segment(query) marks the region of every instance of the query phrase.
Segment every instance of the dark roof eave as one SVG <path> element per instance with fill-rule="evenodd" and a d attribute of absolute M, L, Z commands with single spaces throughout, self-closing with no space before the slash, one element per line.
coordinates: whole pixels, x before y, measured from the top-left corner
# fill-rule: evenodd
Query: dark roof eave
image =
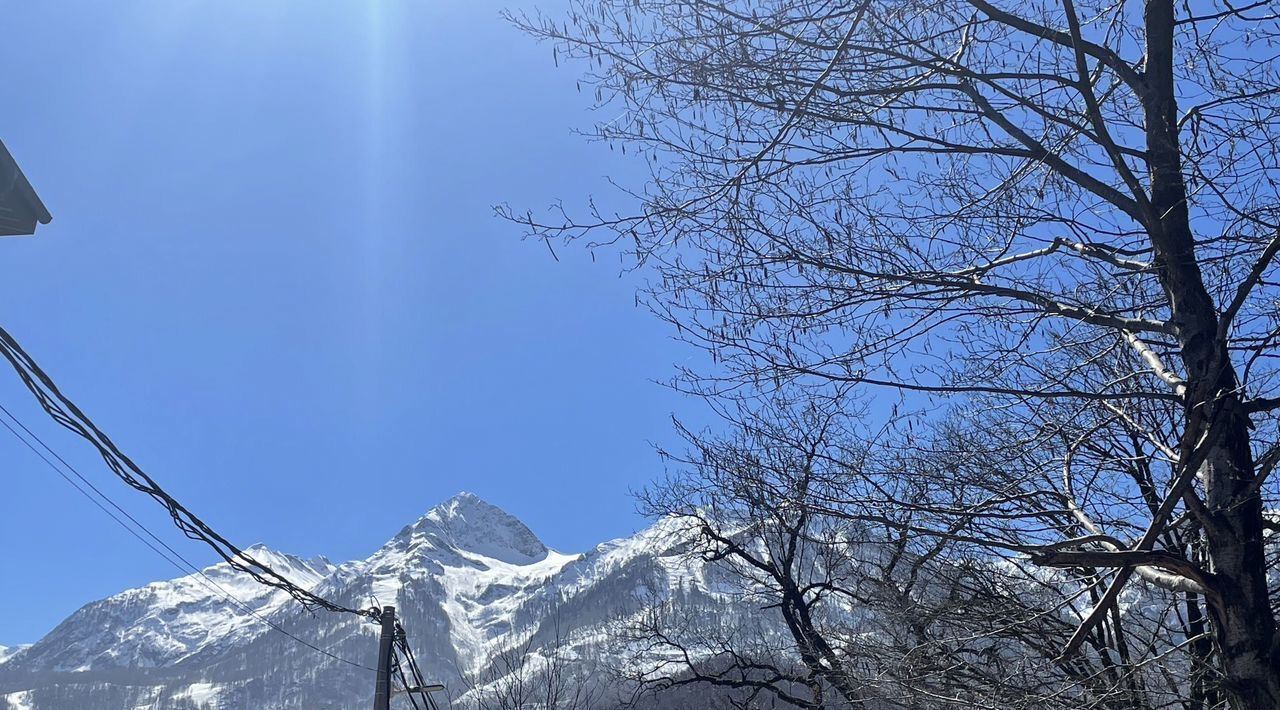
<path fill-rule="evenodd" d="M 49 224 L 53 218 L 25 176 L 19 173 L 19 181 L 18 188 L 29 202 L 35 213 L 36 218 L 40 224 Z"/>
<path fill-rule="evenodd" d="M 47 224 L 51 222 L 52 216 L 4 144 L 0 140 L 0 166 L 7 164 L 12 167 L 14 174 L 13 189 L 17 191 L 28 204 L 40 224 Z"/>

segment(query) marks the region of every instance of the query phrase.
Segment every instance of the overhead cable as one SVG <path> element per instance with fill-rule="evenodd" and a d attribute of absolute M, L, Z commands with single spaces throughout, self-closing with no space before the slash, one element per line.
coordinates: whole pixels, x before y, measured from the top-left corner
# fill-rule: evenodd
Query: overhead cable
<path fill-rule="evenodd" d="M 375 669 L 339 656 L 296 636 L 264 616 L 213 580 L 201 569 L 178 552 L 97 487 L 32 431 L 1 403 L 0 411 L 65 467 L 66 472 L 37 448 L 5 419 L 0 418 L 0 424 L 70 485 L 130 534 L 183 574 L 191 573 L 195 579 L 212 591 L 230 601 L 234 607 L 252 616 L 268 626 L 272 630 L 285 636 L 305 647 L 332 659 L 351 666 L 371 671 Z M 132 527 L 102 502 L 103 500 L 131 522 Z M 147 540 L 139 533 L 138 528 L 152 539 Z M 153 540 L 166 550 L 168 554 L 153 544 Z M 66 474 L 69 470 L 79 482 Z"/>
<path fill-rule="evenodd" d="M 174 523 L 187 537 L 207 544 L 230 566 L 251 576 L 260 583 L 283 590 L 307 608 L 354 614 L 377 619 L 377 610 L 355 609 L 327 600 L 296 584 L 232 543 L 213 529 L 168 493 L 130 458 L 73 402 L 63 395 L 55 383 L 5 329 L 0 328 L 0 352 L 10 363 L 24 384 L 48 414 L 62 426 L 89 442 L 99 453 L 112 472 L 129 486 L 150 496 L 167 509 Z"/>

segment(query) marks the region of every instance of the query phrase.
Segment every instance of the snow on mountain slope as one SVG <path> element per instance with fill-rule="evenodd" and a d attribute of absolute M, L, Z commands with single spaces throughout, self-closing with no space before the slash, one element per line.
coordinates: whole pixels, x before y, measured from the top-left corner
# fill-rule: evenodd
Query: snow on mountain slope
<path fill-rule="evenodd" d="M 519 519 L 465 492 L 431 509 L 366 558 L 335 567 L 326 561 L 310 563 L 257 546 L 249 552 L 278 571 L 327 598 L 351 608 L 395 604 L 426 675 L 449 686 L 456 701 L 501 681 L 513 652 L 544 659 L 562 649 L 582 669 L 594 668 L 607 655 L 611 663 L 622 651 L 606 643 L 609 626 L 627 614 L 638 613 L 653 594 L 675 596 L 710 616 L 733 615 L 732 601 L 714 593 L 720 585 L 704 561 L 685 553 L 692 533 L 681 520 L 663 520 L 633 536 L 605 543 L 584 554 L 572 555 L 549 549 Z M 0 664 L 0 710 L 8 704 L 35 710 L 96 710 L 124 706 L 152 710 L 188 710 L 192 707 L 251 707 L 263 710 L 341 709 L 367 706 L 369 683 L 365 669 L 376 660 L 377 625 L 354 615 L 304 611 L 282 594 L 217 564 L 207 574 L 282 629 L 352 663 L 325 658 L 234 607 L 194 575 L 128 591 L 83 607 L 13 662 Z"/>
<path fill-rule="evenodd" d="M 447 631 L 454 658 L 448 660 L 464 672 L 473 671 L 480 662 L 521 639 L 519 620 L 523 607 L 539 595 L 564 566 L 580 557 L 550 550 L 518 519 L 469 493 L 461 493 L 429 511 L 364 561 L 345 567 L 316 589 L 320 594 L 351 600 L 358 605 L 397 604 L 407 621 Z"/>
<path fill-rule="evenodd" d="M 82 607 L 20 657 L 23 666 L 62 671 L 125 667 L 131 668 L 169 666 L 202 651 L 246 640 L 264 632 L 268 628 L 245 609 L 266 617 L 292 601 L 286 593 L 260 584 L 222 562 L 193 574 L 127 591 Z M 310 562 L 257 545 L 246 550 L 246 554 L 282 573 L 303 587 L 312 587 L 333 571 L 333 566 L 323 559 Z M 228 598 L 228 594 L 243 603 L 243 608 Z"/>
<path fill-rule="evenodd" d="M 557 582 L 567 596 L 572 596 L 574 592 L 582 588 L 591 586 L 599 580 L 635 564 L 637 560 L 663 561 L 664 567 L 674 574 L 672 581 L 683 578 L 693 578 L 702 579 L 702 564 L 689 565 L 690 560 L 683 553 L 688 546 L 695 532 L 688 521 L 676 518 L 662 518 L 647 528 L 629 537 L 612 540 L 598 545 L 593 551 L 582 556 L 582 561 L 569 570 L 569 574 Z"/>
<path fill-rule="evenodd" d="M 32 710 L 31 691 L 21 691 L 16 693 L 6 694 L 0 697 L 0 702 L 5 703 L 7 710 Z"/>
<path fill-rule="evenodd" d="M 543 560 L 551 552 L 523 523 L 508 513 L 482 500 L 470 492 L 461 492 L 430 511 L 416 523 L 400 533 L 396 539 L 409 534 L 431 545 L 437 550 L 455 550 L 501 561 L 513 565 L 525 565 Z"/>
<path fill-rule="evenodd" d="M 5 662 L 30 647 L 30 643 L 25 645 L 22 645 L 10 647 L 0 645 L 0 664 Z"/>

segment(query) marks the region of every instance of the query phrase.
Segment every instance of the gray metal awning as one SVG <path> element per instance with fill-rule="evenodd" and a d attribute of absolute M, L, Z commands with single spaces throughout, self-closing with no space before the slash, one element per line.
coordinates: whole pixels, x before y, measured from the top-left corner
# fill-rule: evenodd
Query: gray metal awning
<path fill-rule="evenodd" d="M 0 236 L 30 235 L 34 234 L 37 224 L 48 224 L 52 217 L 4 144 L 0 140 Z"/>

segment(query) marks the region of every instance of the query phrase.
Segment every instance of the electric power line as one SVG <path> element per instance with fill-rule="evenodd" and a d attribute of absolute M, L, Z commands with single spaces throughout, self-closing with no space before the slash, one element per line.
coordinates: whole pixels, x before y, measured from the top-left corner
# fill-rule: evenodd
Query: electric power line
<path fill-rule="evenodd" d="M 306 607 L 353 614 L 369 618 L 377 618 L 378 611 L 353 609 L 323 598 L 297 585 L 265 564 L 253 558 L 221 535 L 169 494 L 130 458 L 73 402 L 64 395 L 50 377 L 6 330 L 0 327 L 0 352 L 10 363 L 24 384 L 46 412 L 59 424 L 89 442 L 99 453 L 112 472 L 129 486 L 150 496 L 168 510 L 174 523 L 187 537 L 206 543 L 230 566 L 248 574 L 261 583 L 284 590 Z"/>
<path fill-rule="evenodd" d="M 393 653 L 392 660 L 393 669 L 404 691 L 408 697 L 415 710 L 421 710 L 421 709 L 412 691 L 412 687 L 405 675 L 403 667 L 398 656 Z"/>
<path fill-rule="evenodd" d="M 412 649 L 407 640 L 407 634 L 403 626 L 397 621 L 395 627 L 395 642 L 399 649 L 403 651 L 404 655 L 408 662 L 411 673 L 418 688 L 422 688 L 428 685 L 419 667 Z M 439 710 L 430 692 L 424 692 L 423 696 L 429 710 Z"/>
<path fill-rule="evenodd" d="M 258 582 L 284 591 L 306 608 L 318 608 L 380 620 L 382 612 L 378 609 L 355 609 L 335 603 L 297 585 L 267 565 L 253 558 L 217 532 L 169 494 L 131 459 L 73 402 L 64 395 L 53 381 L 5 329 L 0 326 L 0 352 L 10 363 L 26 387 L 55 422 L 89 442 L 116 476 L 132 488 L 148 495 L 166 508 L 175 525 L 188 537 L 207 544 L 233 569 L 246 573 Z M 193 570 L 197 575 L 234 604 L 277 631 L 310 649 L 348 665 L 377 672 L 381 671 L 337 656 L 284 630 L 229 593 L 102 492 L 6 409 L 1 410 L 87 486 L 154 540 Z M 119 524 L 181 572 L 183 568 L 136 532 L 69 477 L 6 422 L 0 420 L 10 432 L 83 495 L 87 497 Z M 397 635 L 419 689 L 426 685 L 402 626 L 397 625 Z M 428 692 L 423 694 L 430 709 L 439 710 Z"/>
<path fill-rule="evenodd" d="M 339 662 L 376 673 L 375 669 L 336 655 L 292 634 L 259 613 L 245 602 L 228 591 L 212 579 L 201 569 L 175 550 L 127 511 L 99 489 L 0 403 L 0 411 L 34 440 L 93 492 L 92 494 L 70 477 L 4 419 L 0 417 L 0 424 L 63 479 L 124 529 L 179 571 L 185 573 L 184 565 L 197 575 L 197 580 L 216 593 L 221 595 L 242 611 L 261 621 L 273 630 L 312 650 Z M 100 501 L 105 501 L 181 562 L 180 564 L 145 538 Z"/>

